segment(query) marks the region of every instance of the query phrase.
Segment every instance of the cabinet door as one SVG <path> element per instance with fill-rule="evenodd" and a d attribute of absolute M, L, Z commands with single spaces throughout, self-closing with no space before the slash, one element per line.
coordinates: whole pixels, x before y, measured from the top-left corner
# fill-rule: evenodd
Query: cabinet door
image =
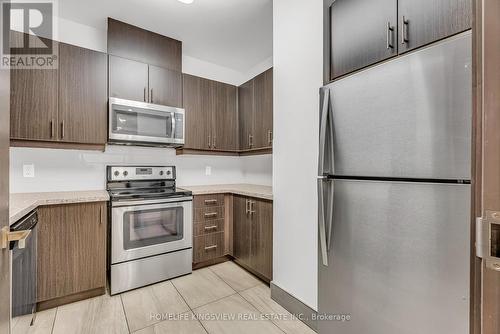
<path fill-rule="evenodd" d="M 251 232 L 251 244 L 250 267 L 270 280 L 272 280 L 273 234 L 272 214 L 273 214 L 272 202 L 254 199 L 251 199 L 252 203 Z"/>
<path fill-rule="evenodd" d="M 273 109 L 273 73 L 271 68 L 269 70 L 257 76 L 254 80 L 254 148 L 263 148 L 272 146 Z"/>
<path fill-rule="evenodd" d="M 183 77 L 183 103 L 185 111 L 185 143 L 184 148 L 189 149 L 193 149 L 206 150 L 210 149 L 209 140 L 210 142 L 210 130 L 212 122 L 210 110 L 209 102 L 210 88 L 206 80 L 195 76 L 184 74 Z"/>
<path fill-rule="evenodd" d="M 330 54 L 331 68 L 331 80 L 338 77 L 391 57 L 397 54 L 397 0 L 336 0 L 331 7 L 330 11 L 331 25 L 331 50 Z M 420 1 L 408 0 L 414 2 Z"/>
<path fill-rule="evenodd" d="M 109 93 L 110 97 L 114 97 L 137 101 L 147 102 L 149 98 L 148 83 L 148 65 L 143 63 L 109 55 Z"/>
<path fill-rule="evenodd" d="M 230 85 L 214 81 L 212 81 L 213 87 L 213 91 L 214 109 L 213 114 L 214 122 L 213 129 L 212 148 L 218 150 L 224 150 L 233 151 L 238 150 L 238 126 L 237 119 L 236 96 L 237 92 L 235 86 Z"/>
<path fill-rule="evenodd" d="M 247 213 L 247 203 L 248 199 L 246 197 L 238 196 L 233 196 L 233 256 L 241 262 L 246 265 L 250 265 L 250 244 L 251 232 L 249 216 Z"/>
<path fill-rule="evenodd" d="M 254 100 L 254 80 L 251 80 L 238 87 L 238 95 L 239 117 L 239 139 L 240 149 L 244 150 L 251 149 L 254 145 L 255 138 L 253 138 L 253 128 L 254 108 L 253 104 Z"/>
<path fill-rule="evenodd" d="M 11 103 L 10 132 L 10 137 L 14 139 L 37 140 L 48 141 L 57 140 L 58 69 L 11 69 L 10 99 Z M 14 40 L 10 43 L 21 43 L 24 34 L 12 32 L 10 37 Z"/>
<path fill-rule="evenodd" d="M 105 287 L 106 283 L 106 209 L 105 203 L 85 203 L 81 204 L 74 204 L 39 207 L 38 212 L 39 221 L 38 228 L 37 292 L 37 301 L 44 301 L 94 289 Z"/>
<path fill-rule="evenodd" d="M 182 71 L 182 42 L 117 20 L 108 17 L 108 54 L 119 56 L 145 63 L 158 66 L 180 72 Z"/>
<path fill-rule="evenodd" d="M 450 36 L 471 28 L 472 20 L 472 0 L 411 0 L 398 0 L 398 4 L 400 35 L 400 44 L 399 51 L 402 53 Z M 403 37 L 405 40 L 403 44 Z"/>
<path fill-rule="evenodd" d="M 97 144 L 105 144 L 107 140 L 107 58 L 105 54 L 98 52 L 66 44 L 60 44 L 59 53 L 59 121 L 60 131 L 59 136 L 60 140 L 67 142 Z"/>
<path fill-rule="evenodd" d="M 157 66 L 149 65 L 149 102 L 151 103 L 182 108 L 182 73 L 177 71 L 165 69 Z"/>

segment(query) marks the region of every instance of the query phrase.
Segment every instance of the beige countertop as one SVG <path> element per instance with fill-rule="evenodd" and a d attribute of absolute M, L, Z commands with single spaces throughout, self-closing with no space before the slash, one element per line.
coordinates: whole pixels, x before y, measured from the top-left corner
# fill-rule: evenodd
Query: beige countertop
<path fill-rule="evenodd" d="M 193 195 L 213 194 L 222 193 L 229 193 L 246 196 L 259 198 L 269 200 L 273 200 L 272 187 L 268 186 L 249 184 L 222 184 L 218 185 L 191 186 L 179 186 L 179 187 L 193 192 Z"/>
<path fill-rule="evenodd" d="M 39 206 L 76 203 L 109 201 L 109 196 L 106 190 L 98 190 L 96 191 L 81 191 L 59 192 L 24 193 L 20 193 L 10 194 L 9 205 L 9 223 L 11 225 L 28 213 Z"/>

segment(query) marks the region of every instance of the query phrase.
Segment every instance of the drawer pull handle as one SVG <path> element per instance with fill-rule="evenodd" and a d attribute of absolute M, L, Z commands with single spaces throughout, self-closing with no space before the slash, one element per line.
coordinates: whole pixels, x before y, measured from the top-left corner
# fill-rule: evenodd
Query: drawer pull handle
<path fill-rule="evenodd" d="M 214 226 L 209 226 L 205 227 L 205 230 L 208 230 L 217 229 L 217 225 L 212 225 Z"/>
<path fill-rule="evenodd" d="M 206 213 L 204 214 L 205 218 L 217 217 L 217 212 L 213 212 L 209 213 Z"/>
<path fill-rule="evenodd" d="M 210 250 L 218 248 L 217 247 L 217 245 L 213 245 L 211 246 L 205 247 L 205 250 Z"/>
<path fill-rule="evenodd" d="M 216 204 L 219 202 L 215 199 L 208 199 L 204 201 L 205 205 L 212 204 Z"/>

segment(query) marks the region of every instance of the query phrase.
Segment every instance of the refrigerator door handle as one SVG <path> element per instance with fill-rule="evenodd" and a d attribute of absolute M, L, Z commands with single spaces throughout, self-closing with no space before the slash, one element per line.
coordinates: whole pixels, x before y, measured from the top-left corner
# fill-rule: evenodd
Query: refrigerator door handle
<path fill-rule="evenodd" d="M 326 233 L 325 211 L 324 196 L 324 184 L 327 180 L 325 178 L 321 179 L 321 177 L 318 181 L 318 213 L 319 227 L 318 225 L 319 233 L 319 246 L 321 251 L 322 259 L 322 263 L 324 266 L 328 266 L 328 255 Z"/>
<path fill-rule="evenodd" d="M 327 219 L 326 226 L 326 239 L 327 253 L 329 253 L 331 249 L 332 239 L 333 222 L 334 198 L 334 187 L 333 180 L 331 179 L 326 179 L 325 182 L 328 182 L 329 188 L 329 198 L 327 198 L 326 215 Z"/>
<path fill-rule="evenodd" d="M 319 144 L 318 174 L 319 176 L 325 175 L 325 154 L 327 129 L 328 115 L 329 102 L 330 90 L 327 88 L 320 88 L 320 121 Z"/>

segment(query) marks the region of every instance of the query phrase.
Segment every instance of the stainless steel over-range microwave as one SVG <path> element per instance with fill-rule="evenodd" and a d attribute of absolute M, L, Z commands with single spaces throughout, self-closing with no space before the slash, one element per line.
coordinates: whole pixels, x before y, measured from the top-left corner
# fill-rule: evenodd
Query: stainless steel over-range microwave
<path fill-rule="evenodd" d="M 109 141 L 120 144 L 157 146 L 165 146 L 178 147 L 184 145 L 185 139 L 185 113 L 184 109 L 160 105 L 115 98 L 109 98 Z"/>

